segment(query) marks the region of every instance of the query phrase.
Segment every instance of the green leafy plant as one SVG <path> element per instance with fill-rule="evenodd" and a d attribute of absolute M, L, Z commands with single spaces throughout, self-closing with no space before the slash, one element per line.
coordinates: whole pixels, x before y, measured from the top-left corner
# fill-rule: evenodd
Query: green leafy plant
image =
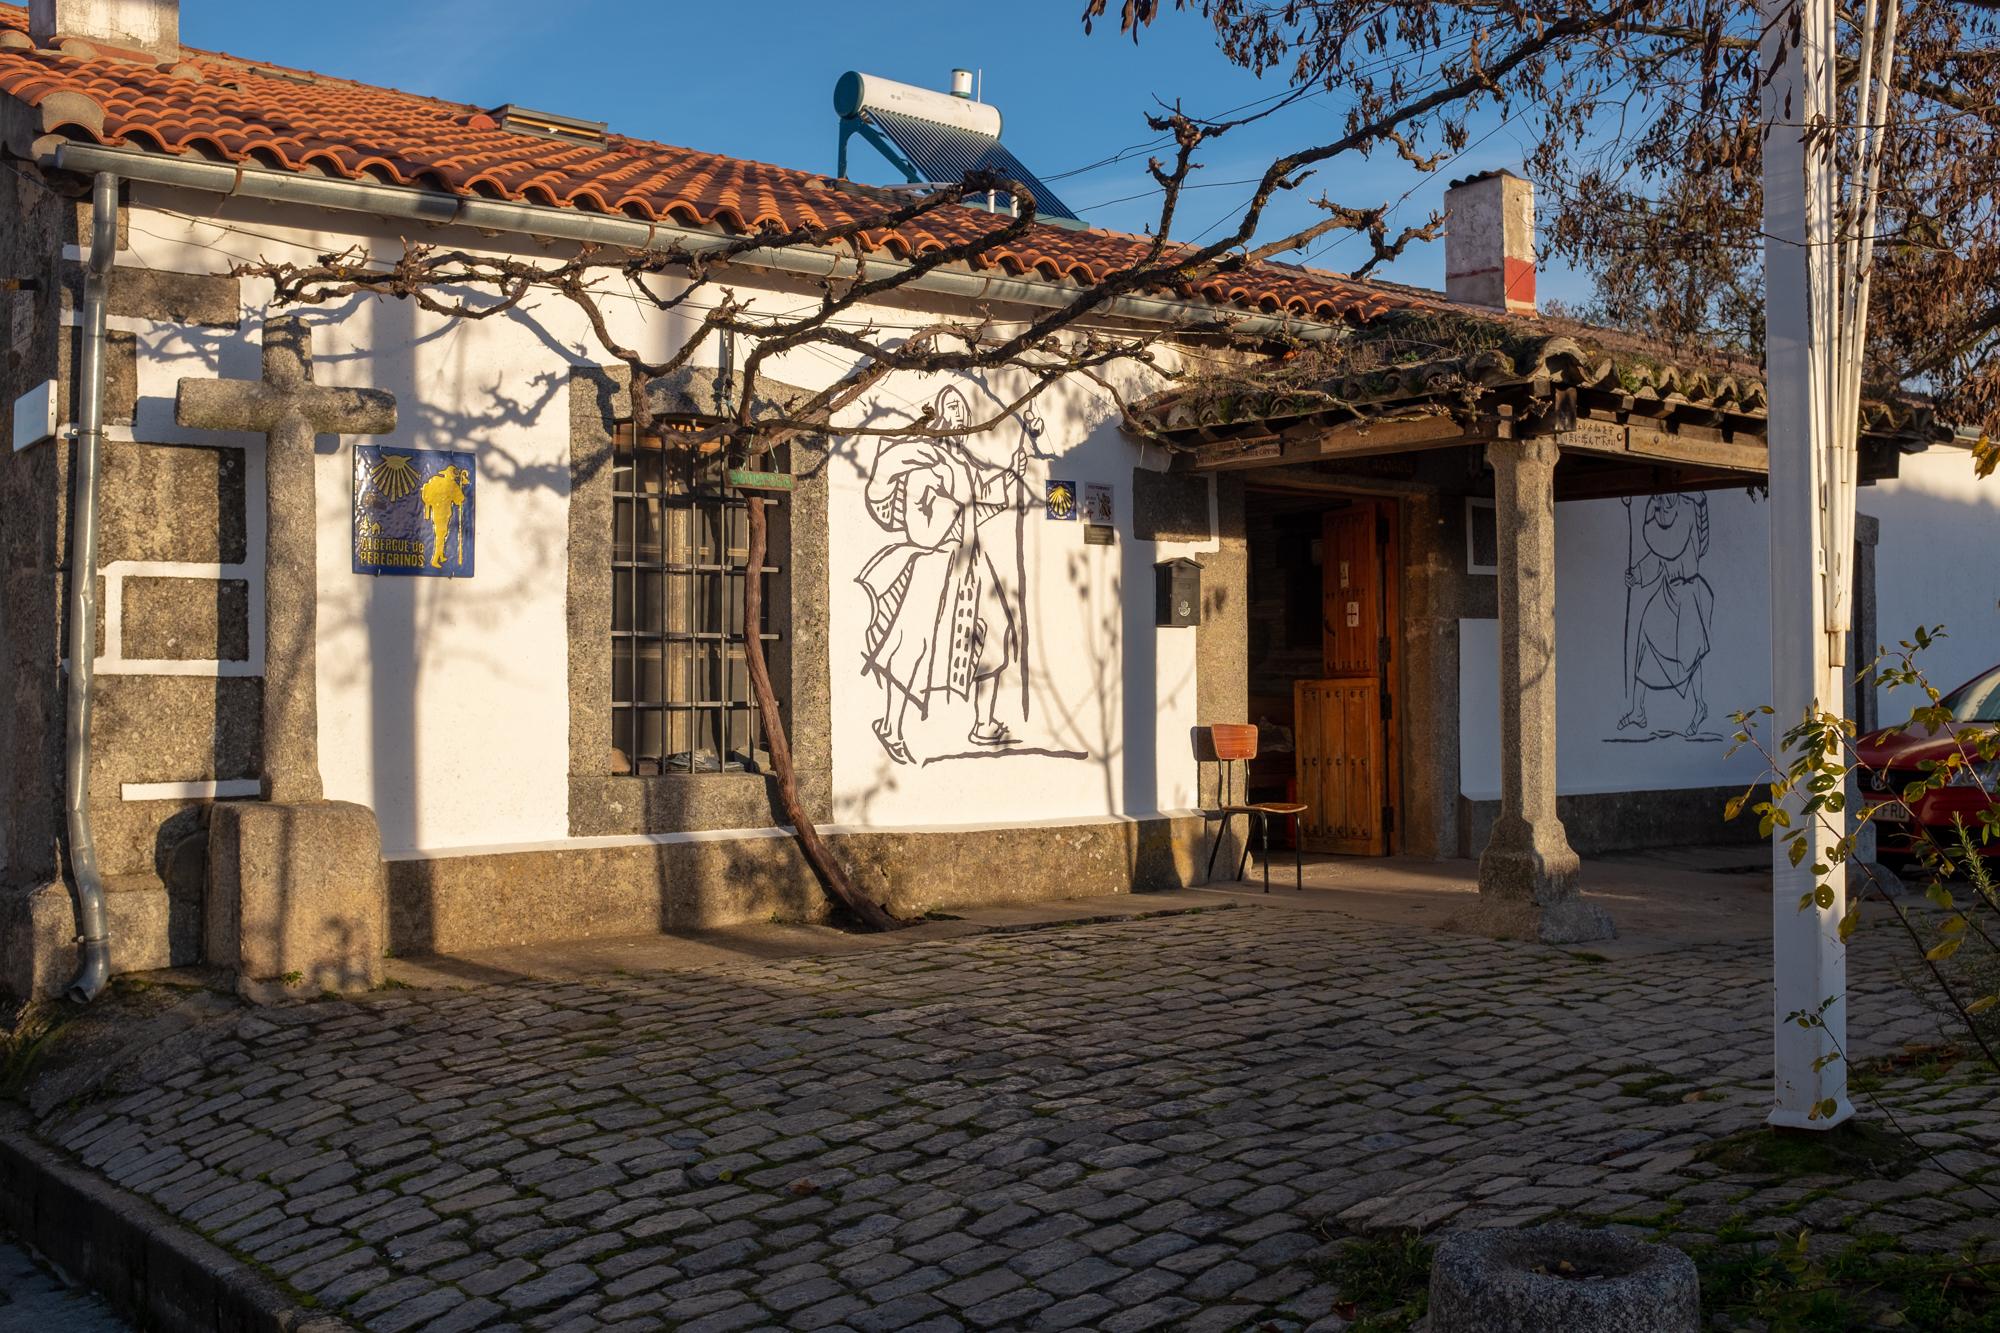
<path fill-rule="evenodd" d="M 1988 956 L 2000 961 L 2000 887 L 1984 853 L 2000 836 L 2000 803 L 1994 798 L 2000 767 L 2000 728 L 1958 724 L 1917 660 L 1945 634 L 1942 626 L 1920 627 L 1894 651 L 1880 654 L 1866 669 L 1884 689 L 1914 689 L 1922 696 L 1904 725 L 1906 732 L 1951 733 L 1958 743 L 1944 758 L 1921 760 L 1917 776 L 1898 792 L 1906 806 L 1947 787 L 1975 787 L 1984 800 L 1972 821 L 1956 816 L 1950 835 L 1942 840 L 1921 824 L 1913 826 L 1924 897 L 1937 916 L 1927 923 L 1896 896 L 1880 891 L 1870 870 L 1861 867 L 1869 889 L 1849 898 L 1836 927 L 1844 943 L 1860 925 L 1862 903 L 1872 896 L 1883 902 L 1918 951 L 1930 983 L 1996 1072 L 2000 1072 L 2000 1041 L 1982 1017 L 2000 1008 L 2000 968 L 1947 970 L 1946 965 L 1973 939 Z M 1834 884 L 1855 857 L 1861 835 L 1846 815 L 1848 783 L 1869 773 L 1856 754 L 1856 724 L 1834 713 L 1814 709 L 1783 733 L 1775 751 L 1760 734 L 1763 718 L 1775 716 L 1769 706 L 1732 715 L 1738 727 L 1729 753 L 1750 745 L 1767 761 L 1766 777 L 1729 802 L 1724 815 L 1733 820 L 1747 810 L 1758 818 L 1761 836 L 1781 835 L 1792 866 L 1801 866 L 1812 853 L 1815 824 L 1832 835 L 1824 857 L 1809 864 L 1814 885 L 1799 898 L 1799 910 L 1829 910 L 1842 899 Z M 1824 1016 L 1840 997 L 1827 997 L 1816 1009 L 1787 1016 L 1801 1026 L 1825 1029 Z M 1815 1117 L 1833 1112 L 1825 1101 L 1813 1109 Z M 1838 1049 L 1820 1064 L 1845 1057 Z"/>
<path fill-rule="evenodd" d="M 0 1030 L 0 1097 L 12 1097 L 18 1093 L 33 1066 L 37 1055 L 70 1015 L 60 1007 L 52 1004 L 32 1003 L 21 1007 L 8 1027 Z"/>
<path fill-rule="evenodd" d="M 1746 1234 L 1728 1234 L 1690 1252 L 1700 1272 L 1704 1313 L 1731 1326 L 1751 1325 L 1775 1333 L 1856 1333 L 1865 1329 L 1899 1329 L 1914 1333 L 2000 1333 L 2000 1266 L 1980 1262 L 1971 1254 L 1900 1254 L 1889 1237 L 1864 1237 L 1829 1255 L 1814 1257 L 1811 1233 L 1803 1230 L 1774 1244 Z"/>

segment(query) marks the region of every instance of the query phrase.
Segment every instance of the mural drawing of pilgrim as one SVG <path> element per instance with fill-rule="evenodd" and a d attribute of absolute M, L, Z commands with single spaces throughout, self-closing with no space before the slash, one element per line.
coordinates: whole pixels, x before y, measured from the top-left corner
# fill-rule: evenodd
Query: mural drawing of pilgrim
<path fill-rule="evenodd" d="M 1023 579 L 1017 568 L 1027 489 L 1026 465 L 1040 422 L 1030 415 L 1010 460 L 1004 467 L 981 459 L 964 436 L 914 434 L 886 439 L 875 460 L 864 495 L 869 515 L 892 539 L 868 560 L 857 579 L 869 596 L 870 618 L 865 634 L 864 674 L 876 675 L 884 686 L 884 712 L 871 726 L 890 758 L 901 765 L 915 762 L 903 731 L 909 710 L 926 719 L 937 696 L 971 702 L 970 743 L 994 751 L 1013 744 L 1016 737 L 997 714 L 1004 681 L 1024 673 Z M 962 390 L 946 386 L 933 401 L 931 427 L 942 432 L 962 430 L 973 418 Z M 1003 515 L 1013 515 L 1013 524 L 993 525 Z"/>
<path fill-rule="evenodd" d="M 1625 674 L 1630 708 L 1619 721 L 1619 729 L 1648 730 L 1647 691 L 1671 691 L 1692 701 L 1689 719 L 1681 735 L 1706 740 L 1699 730 L 1708 713 L 1703 686 L 1703 665 L 1710 651 L 1715 592 L 1699 567 L 1711 544 L 1707 496 L 1698 494 L 1657 494 L 1644 502 L 1642 525 L 1639 508 L 1627 497 L 1632 534 L 1628 548 Z M 1656 738 L 1676 733 L 1654 731 Z"/>

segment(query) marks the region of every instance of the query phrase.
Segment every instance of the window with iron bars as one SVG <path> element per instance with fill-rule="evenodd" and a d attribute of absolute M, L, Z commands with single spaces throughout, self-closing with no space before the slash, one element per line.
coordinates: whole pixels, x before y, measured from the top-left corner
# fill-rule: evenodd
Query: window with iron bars
<path fill-rule="evenodd" d="M 747 503 L 770 503 L 769 497 L 749 497 L 727 485 L 725 457 L 719 447 L 679 448 L 675 436 L 698 428 L 698 421 L 661 421 L 656 434 L 640 437 L 630 421 L 615 428 L 613 447 L 612 763 L 616 773 L 638 776 L 769 771 L 769 757 L 745 657 L 744 616 L 748 537 Z M 754 574 L 763 581 L 762 636 L 768 660 L 781 639 L 771 582 L 785 547 L 785 527 L 773 510 L 765 566 Z M 774 692 L 782 688 L 774 660 Z"/>

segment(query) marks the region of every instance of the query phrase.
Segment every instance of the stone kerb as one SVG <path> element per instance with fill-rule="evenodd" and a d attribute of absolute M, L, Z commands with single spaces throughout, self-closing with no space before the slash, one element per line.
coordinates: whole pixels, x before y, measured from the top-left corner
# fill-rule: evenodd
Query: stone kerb
<path fill-rule="evenodd" d="M 1434 1252 L 1429 1305 L 1430 1333 L 1700 1333 L 1699 1278 L 1691 1258 L 1670 1246 L 1647 1244 L 1611 1233 L 1561 1224 L 1517 1230 L 1462 1231 L 1447 1235 Z"/>

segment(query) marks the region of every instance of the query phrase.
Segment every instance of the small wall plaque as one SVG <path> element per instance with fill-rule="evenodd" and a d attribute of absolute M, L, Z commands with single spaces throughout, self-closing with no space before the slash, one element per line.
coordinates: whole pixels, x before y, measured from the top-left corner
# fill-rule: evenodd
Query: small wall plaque
<path fill-rule="evenodd" d="M 792 474 L 733 468 L 727 471 L 725 479 L 728 485 L 740 490 L 791 491 L 795 489 L 795 480 Z"/>
<path fill-rule="evenodd" d="M 472 453 L 357 445 L 354 450 L 353 565 L 354 573 L 440 577 L 470 577 L 474 572 L 475 543 L 476 465 Z"/>
<path fill-rule="evenodd" d="M 57 430 L 57 384 L 55 380 L 47 380 L 33 386 L 17 398 L 14 407 L 12 448 L 19 452 L 45 440 L 53 439 Z"/>
<path fill-rule="evenodd" d="M 1050 479 L 1046 485 L 1046 513 L 1048 519 L 1059 521 L 1074 521 L 1078 514 L 1079 505 L 1077 487 L 1072 481 Z"/>
<path fill-rule="evenodd" d="M 1083 512 L 1086 523 L 1108 527 L 1115 526 L 1113 487 L 1107 483 L 1086 483 L 1083 488 Z"/>

